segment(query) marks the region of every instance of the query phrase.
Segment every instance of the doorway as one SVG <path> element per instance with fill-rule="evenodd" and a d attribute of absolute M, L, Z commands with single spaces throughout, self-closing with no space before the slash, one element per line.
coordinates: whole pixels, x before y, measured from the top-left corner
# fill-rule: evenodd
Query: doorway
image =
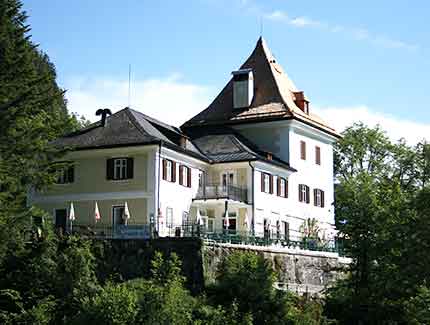
<path fill-rule="evenodd" d="M 67 209 L 55 209 L 55 227 L 57 231 L 63 234 L 66 232 L 67 228 Z"/>

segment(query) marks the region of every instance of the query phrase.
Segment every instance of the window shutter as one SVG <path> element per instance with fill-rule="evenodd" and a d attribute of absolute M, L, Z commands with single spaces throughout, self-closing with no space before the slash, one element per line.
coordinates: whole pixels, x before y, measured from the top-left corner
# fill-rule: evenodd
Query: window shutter
<path fill-rule="evenodd" d="M 288 198 L 288 180 L 286 180 L 285 183 L 285 197 Z"/>
<path fill-rule="evenodd" d="M 315 149 L 315 154 L 316 164 L 319 165 L 321 164 L 321 152 L 320 147 L 316 146 Z"/>
<path fill-rule="evenodd" d="M 269 175 L 269 188 L 270 194 L 273 194 L 274 190 L 273 181 L 273 175 Z"/>
<path fill-rule="evenodd" d="M 262 172 L 261 173 L 261 192 L 264 192 L 265 188 L 264 187 L 265 174 Z"/>
<path fill-rule="evenodd" d="M 303 200 L 302 190 L 302 186 L 300 183 L 298 187 L 299 195 L 299 202 L 302 202 Z"/>
<path fill-rule="evenodd" d="M 317 206 L 317 191 L 319 190 L 315 189 L 313 191 L 314 202 L 314 206 Z"/>
<path fill-rule="evenodd" d="M 176 162 L 172 162 L 172 182 L 174 182 L 175 184 L 176 180 Z"/>
<path fill-rule="evenodd" d="M 302 160 L 306 160 L 306 143 L 305 141 L 301 141 L 300 144 L 301 158 Z"/>
<path fill-rule="evenodd" d="M 305 184 L 306 192 L 306 203 L 309 204 L 310 202 L 310 190 L 309 186 L 306 186 Z"/>
<path fill-rule="evenodd" d="M 183 179 L 183 175 L 184 167 L 185 166 L 181 165 L 179 167 L 179 184 L 182 185 L 184 184 Z"/>
<path fill-rule="evenodd" d="M 281 179 L 278 175 L 277 180 L 277 196 L 281 196 Z"/>
<path fill-rule="evenodd" d="M 70 166 L 67 171 L 67 179 L 68 183 L 73 183 L 74 181 L 74 166 Z"/>
<path fill-rule="evenodd" d="M 162 162 L 162 179 L 165 180 L 167 179 L 167 163 L 166 159 L 163 159 Z"/>
<path fill-rule="evenodd" d="M 134 159 L 132 158 L 127 158 L 127 177 L 128 179 L 132 179 L 134 175 L 133 176 L 134 172 Z"/>
<path fill-rule="evenodd" d="M 324 208 L 325 204 L 324 191 L 321 191 L 321 207 Z"/>
<path fill-rule="evenodd" d="M 190 189 L 191 187 L 191 175 L 192 169 L 190 168 L 188 168 L 187 179 L 187 185 Z"/>
<path fill-rule="evenodd" d="M 112 157 L 111 159 L 107 159 L 106 168 L 106 176 L 107 180 L 112 180 L 114 177 L 114 160 Z"/>

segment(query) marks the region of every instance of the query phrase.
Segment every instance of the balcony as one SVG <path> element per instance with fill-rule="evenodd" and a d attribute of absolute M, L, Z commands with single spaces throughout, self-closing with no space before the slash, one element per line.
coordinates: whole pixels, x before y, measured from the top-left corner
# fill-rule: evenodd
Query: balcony
<path fill-rule="evenodd" d="M 208 184 L 204 184 L 204 185 L 200 187 L 196 196 L 194 200 L 198 200 L 221 199 L 227 199 L 235 201 L 247 203 L 248 201 L 248 192 L 246 188 L 236 186 L 232 185 Z"/>

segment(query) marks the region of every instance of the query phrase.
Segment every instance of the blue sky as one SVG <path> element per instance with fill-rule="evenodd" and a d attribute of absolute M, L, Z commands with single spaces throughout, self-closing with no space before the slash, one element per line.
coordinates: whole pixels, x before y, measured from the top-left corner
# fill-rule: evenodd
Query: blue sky
<path fill-rule="evenodd" d="M 60 85 L 68 90 L 69 108 L 93 120 L 93 111 L 102 106 L 111 107 L 114 111 L 128 105 L 128 64 L 132 65 L 132 90 L 131 105 L 144 112 L 177 125 L 207 106 L 230 77 L 230 72 L 238 67 L 251 52 L 263 26 L 263 35 L 277 59 L 299 88 L 304 90 L 316 112 L 339 129 L 359 119 L 371 124 L 380 123 L 395 139 L 404 136 L 414 140 L 424 136 L 430 139 L 430 117 L 428 113 L 430 58 L 429 44 L 430 28 L 428 22 L 430 7 L 429 1 L 336 1 L 240 0 L 130 1 L 82 1 L 24 0 L 24 7 L 30 17 L 33 39 L 50 57 L 56 66 Z"/>

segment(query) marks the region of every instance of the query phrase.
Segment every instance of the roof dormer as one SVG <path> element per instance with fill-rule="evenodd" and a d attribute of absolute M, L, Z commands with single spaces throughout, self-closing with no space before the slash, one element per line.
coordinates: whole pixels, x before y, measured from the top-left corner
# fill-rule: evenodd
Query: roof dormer
<path fill-rule="evenodd" d="M 235 109 L 246 108 L 250 106 L 253 98 L 254 92 L 254 86 L 252 69 L 243 69 L 232 72 L 233 76 L 233 108 Z"/>

